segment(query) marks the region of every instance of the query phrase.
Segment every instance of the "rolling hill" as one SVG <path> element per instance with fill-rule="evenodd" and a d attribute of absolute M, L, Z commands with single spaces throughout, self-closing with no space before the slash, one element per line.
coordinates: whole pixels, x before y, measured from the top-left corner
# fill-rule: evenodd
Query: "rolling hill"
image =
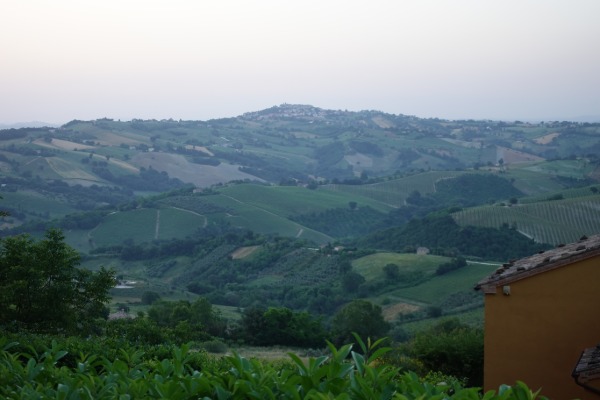
<path fill-rule="evenodd" d="M 68 242 L 84 255 L 84 267 L 112 266 L 122 275 L 142 283 L 133 295 L 120 297 L 133 302 L 145 289 L 154 288 L 167 297 L 205 295 L 218 304 L 242 308 L 263 301 L 326 314 L 359 294 L 383 305 L 390 318 L 436 306 L 453 313 L 479 303 L 470 297 L 469 285 L 495 267 L 478 263 L 440 277 L 432 271 L 449 259 L 439 255 L 420 256 L 391 252 L 385 243 L 412 223 L 414 228 L 429 215 L 450 214 L 460 235 L 488 228 L 513 238 L 520 243 L 530 237 L 538 243 L 558 244 L 600 232 L 598 184 L 600 177 L 600 124 L 565 122 L 531 123 L 498 121 L 453 121 L 387 114 L 376 111 L 349 112 L 286 104 L 232 118 L 204 121 L 146 120 L 118 121 L 107 119 L 70 122 L 62 126 L 0 130 L 0 208 L 12 214 L 1 221 L 0 236 L 26 232 L 38 237 L 49 227 L 62 227 Z M 381 286 L 383 266 L 398 262 L 407 277 L 418 267 L 418 277 L 408 285 Z M 343 287 L 358 278 L 349 271 L 364 277 L 353 292 Z M 363 238 L 379 238 L 362 249 Z M 445 241 L 438 251 L 447 251 Z"/>

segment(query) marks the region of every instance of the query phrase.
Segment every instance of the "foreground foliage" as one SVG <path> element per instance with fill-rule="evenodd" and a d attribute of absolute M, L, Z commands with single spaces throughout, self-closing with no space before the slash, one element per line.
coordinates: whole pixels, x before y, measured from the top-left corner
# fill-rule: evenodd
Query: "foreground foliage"
<path fill-rule="evenodd" d="M 201 399 L 464 399 L 506 400 L 543 398 L 536 392 L 532 392 L 524 383 L 518 382 L 513 387 L 503 386 L 497 392 L 491 391 L 483 394 L 476 388 L 465 388 L 455 381 L 450 380 L 446 383 L 433 379 L 421 379 L 411 372 L 402 372 L 381 362 L 379 358 L 390 349 L 380 347 L 382 341 L 364 342 L 355 336 L 360 351 L 353 351 L 352 344 L 337 348 L 329 343 L 330 355 L 312 358 L 305 362 L 294 354 L 290 354 L 290 361 L 279 365 L 244 358 L 236 354 L 224 358 L 221 362 L 198 365 L 196 354 L 187 346 L 173 347 L 170 355 L 163 358 L 147 358 L 143 351 L 134 348 L 118 350 L 115 358 L 109 358 L 92 354 L 78 354 L 73 362 L 62 362 L 70 355 L 55 342 L 43 352 L 21 351 L 22 345 L 0 338 L 0 397 L 7 399 L 130 399 L 138 398 Z"/>

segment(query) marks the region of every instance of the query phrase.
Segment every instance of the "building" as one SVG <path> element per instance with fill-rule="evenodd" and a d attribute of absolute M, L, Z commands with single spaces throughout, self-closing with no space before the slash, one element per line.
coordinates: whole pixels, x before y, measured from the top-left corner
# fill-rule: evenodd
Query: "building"
<path fill-rule="evenodd" d="M 494 273 L 477 284 L 475 288 L 485 293 L 484 390 L 497 389 L 502 384 L 513 384 L 518 380 L 525 382 L 532 390 L 542 389 L 541 394 L 553 399 L 600 399 L 599 391 L 594 393 L 594 388 L 600 388 L 600 375 L 585 382 L 577 378 L 576 366 L 581 364 L 581 357 L 584 350 L 596 347 L 600 341 L 600 234 L 589 238 L 583 237 L 580 241 L 505 264 Z"/>

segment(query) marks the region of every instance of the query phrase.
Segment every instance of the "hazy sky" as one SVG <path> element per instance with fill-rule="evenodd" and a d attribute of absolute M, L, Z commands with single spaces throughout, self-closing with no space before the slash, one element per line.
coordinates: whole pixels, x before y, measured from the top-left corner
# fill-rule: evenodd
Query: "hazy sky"
<path fill-rule="evenodd" d="M 119 119 L 206 119 L 235 116 L 285 103 L 309 104 L 323 108 L 356 110 L 373 109 L 391 113 L 444 118 L 565 120 L 589 115 L 600 119 L 600 0 L 317 0 L 0 0 L 0 123 L 36 120 L 60 124 L 73 119 L 89 120 L 104 117 Z"/>

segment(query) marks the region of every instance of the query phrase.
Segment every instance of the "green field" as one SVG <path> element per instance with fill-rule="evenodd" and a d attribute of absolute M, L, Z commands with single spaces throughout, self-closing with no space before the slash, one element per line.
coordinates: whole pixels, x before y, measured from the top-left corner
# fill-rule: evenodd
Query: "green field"
<path fill-rule="evenodd" d="M 401 325 L 403 330 L 412 335 L 425 331 L 445 320 L 457 318 L 462 323 L 474 327 L 483 328 L 484 324 L 484 311 L 483 307 L 473 309 L 458 313 L 454 313 L 437 318 L 428 318 L 411 321 L 403 321 Z"/>
<path fill-rule="evenodd" d="M 251 184 L 239 184 L 218 189 L 218 194 L 209 196 L 189 197 L 190 201 L 182 201 L 189 198 L 180 197 L 171 202 L 167 199 L 160 201 L 164 204 L 175 204 L 179 207 L 191 210 L 207 210 L 206 215 L 209 223 L 221 220 L 225 221 L 233 226 L 252 230 L 258 233 L 277 233 L 281 235 L 301 238 L 320 243 L 332 242 L 334 238 L 313 230 L 289 219 L 294 216 L 306 214 L 319 213 L 334 208 L 349 208 L 349 201 L 355 201 L 361 206 L 367 206 L 384 213 L 390 211 L 391 207 L 369 198 L 360 195 L 350 196 L 344 193 L 320 189 L 312 190 L 303 187 L 281 186 L 271 186 Z"/>
<path fill-rule="evenodd" d="M 391 290 L 385 293 L 384 297 L 391 297 L 399 299 L 405 299 L 421 303 L 432 304 L 441 299 L 454 293 L 464 291 L 470 291 L 479 280 L 488 275 L 497 268 L 497 264 L 490 264 L 470 262 L 466 267 L 441 275 L 435 275 L 438 266 L 450 260 L 446 257 L 431 255 L 423 255 L 400 253 L 377 253 L 352 261 L 353 269 L 364 277 L 367 282 L 385 278 L 383 267 L 388 264 L 394 264 L 398 265 L 400 272 L 422 271 L 425 275 L 426 280 L 413 286 Z"/>
<path fill-rule="evenodd" d="M 325 189 L 353 196 L 360 196 L 372 199 L 382 204 L 394 207 L 398 207 L 404 204 L 405 199 L 414 191 L 418 191 L 422 194 L 432 193 L 435 192 L 435 184 L 440 180 L 454 177 L 465 173 L 454 171 L 431 171 L 423 173 L 379 183 L 364 185 L 351 185 L 333 184 L 325 186 Z"/>
<path fill-rule="evenodd" d="M 430 255 L 421 255 L 405 253 L 376 253 L 358 259 L 353 261 L 352 265 L 354 270 L 363 276 L 367 281 L 386 277 L 383 271 L 384 266 L 388 264 L 395 264 L 399 266 L 400 271 L 422 271 L 427 274 L 433 274 L 439 265 L 449 260 L 449 258 L 440 256 Z"/>
<path fill-rule="evenodd" d="M 600 196 L 592 196 L 572 198 L 563 200 L 547 201 L 526 204 L 509 207 L 491 206 L 484 206 L 466 209 L 452 215 L 459 225 L 469 225 L 498 228 L 504 224 L 515 227 L 519 231 L 538 242 L 553 244 L 567 243 L 577 241 L 582 235 L 591 235 L 600 232 Z"/>
<path fill-rule="evenodd" d="M 182 210 L 166 208 L 167 209 L 140 209 L 124 212 L 118 212 L 108 215 L 101 224 L 89 234 L 97 247 L 120 244 L 128 239 L 132 240 L 136 243 L 150 242 L 159 239 L 184 238 L 203 226 L 205 222 L 205 217 Z"/>
<path fill-rule="evenodd" d="M 564 188 L 558 181 L 556 181 L 552 175 L 532 171 L 525 168 L 510 168 L 506 174 L 506 178 L 515 180 L 513 185 L 527 196 L 531 196 L 540 195 L 551 192 L 555 192 Z"/>
<path fill-rule="evenodd" d="M 382 268 L 388 264 L 398 264 L 400 273 L 405 272 L 423 271 L 423 276 L 411 285 L 403 284 L 391 285 L 384 291 L 368 299 L 377 304 L 382 304 L 383 313 L 389 321 L 394 322 L 403 315 L 415 312 L 422 314 L 416 321 L 401 321 L 402 327 L 408 332 L 416 332 L 439 322 L 439 318 L 433 318 L 423 317 L 423 312 L 429 307 L 440 307 L 443 313 L 444 318 L 450 316 L 458 318 L 461 322 L 474 326 L 482 326 L 483 322 L 482 294 L 474 291 L 475 284 L 498 268 L 498 264 L 480 262 L 468 262 L 468 266 L 440 275 L 435 274 L 438 266 L 448 261 L 450 258 L 431 255 L 425 255 L 390 253 L 377 253 L 353 261 L 353 270 L 363 276 L 367 283 L 385 280 L 385 274 Z"/>
<path fill-rule="evenodd" d="M 357 195 L 351 198 L 346 194 L 333 191 L 317 189 L 312 190 L 301 187 L 283 186 L 241 185 L 235 185 L 220 190 L 223 196 L 231 197 L 239 202 L 263 209 L 286 218 L 293 215 L 297 215 L 321 212 L 331 208 L 348 208 L 348 201 L 355 201 L 361 205 L 366 205 L 382 212 L 390 211 L 391 207 L 385 205 L 367 196 Z"/>
<path fill-rule="evenodd" d="M 275 187 L 269 187 L 257 185 L 236 185 L 218 195 L 201 197 L 203 202 L 230 210 L 226 213 L 208 215 L 209 220 L 222 219 L 234 226 L 253 230 L 258 233 L 277 233 L 282 235 L 302 238 L 320 243 L 326 243 L 334 240 L 330 237 L 320 233 L 287 219 L 289 215 L 310 209 L 314 211 L 319 207 L 323 210 L 327 209 L 326 196 L 320 197 L 307 189 L 299 188 Z M 346 200 L 344 207 L 349 206 Z M 321 199 L 320 203 L 315 199 Z M 341 201 L 338 196 L 337 201 Z"/>
<path fill-rule="evenodd" d="M 569 199 L 582 197 L 595 196 L 591 189 L 596 186 L 596 189 L 600 189 L 600 186 L 590 185 L 592 186 L 587 186 L 568 189 L 559 190 L 555 192 L 548 192 L 540 195 L 534 196 L 529 196 L 524 198 L 520 198 L 519 201 L 522 204 L 541 202 L 545 201 L 555 196 L 561 196 L 565 199 Z"/>
<path fill-rule="evenodd" d="M 63 230 L 66 242 L 76 250 L 82 253 L 88 253 L 92 248 L 90 239 L 91 235 L 90 230 L 68 229 L 70 230 Z"/>
<path fill-rule="evenodd" d="M 96 246 L 108 246 L 122 243 L 128 239 L 133 239 L 135 243 L 151 242 L 155 237 L 157 209 L 140 209 L 124 212 L 116 212 L 108 215 L 100 225 L 91 233 Z"/>
<path fill-rule="evenodd" d="M 22 173 L 29 174 L 32 176 L 38 177 L 41 179 L 62 179 L 63 177 L 56 171 L 52 167 L 48 162 L 48 159 L 43 157 L 34 157 L 28 160 L 23 160 L 24 164 L 21 169 Z"/>
<path fill-rule="evenodd" d="M 514 186 L 528 196 L 543 196 L 549 193 L 562 191 L 564 187 L 556 177 L 564 177 L 578 179 L 583 179 L 593 172 L 594 166 L 583 160 L 557 160 L 523 164 L 512 166 L 504 173 L 507 179 L 514 179 Z"/>
<path fill-rule="evenodd" d="M 81 169 L 82 164 L 73 162 L 62 158 L 51 157 L 47 159 L 49 167 L 66 180 L 84 180 L 98 182 L 103 182 L 94 175 L 87 172 L 82 168 Z"/>
<path fill-rule="evenodd" d="M 24 212 L 29 212 L 31 209 L 41 213 L 47 213 L 50 218 L 62 217 L 63 216 L 76 211 L 73 207 L 69 206 L 59 199 L 43 195 L 34 191 L 26 190 L 27 191 L 6 192 L 4 191 L 0 192 L 0 196 L 2 196 L 1 204 L 9 208 Z"/>
<path fill-rule="evenodd" d="M 546 161 L 523 168 L 529 171 L 554 176 L 561 176 L 579 179 L 582 179 L 589 175 L 594 170 L 595 166 L 582 159 L 577 159 L 573 160 L 560 160 Z"/>
<path fill-rule="evenodd" d="M 490 265 L 474 263 L 469 263 L 466 267 L 438 276 L 423 283 L 412 287 L 398 289 L 390 293 L 390 294 L 398 297 L 429 304 L 436 304 L 442 299 L 454 294 L 461 292 L 471 292 L 478 281 L 487 276 L 497 269 L 499 265 Z"/>
<path fill-rule="evenodd" d="M 160 212 L 160 216 L 157 239 L 183 238 L 189 235 L 206 224 L 206 217 L 182 210 L 171 208 L 164 208 L 159 210 Z"/>

